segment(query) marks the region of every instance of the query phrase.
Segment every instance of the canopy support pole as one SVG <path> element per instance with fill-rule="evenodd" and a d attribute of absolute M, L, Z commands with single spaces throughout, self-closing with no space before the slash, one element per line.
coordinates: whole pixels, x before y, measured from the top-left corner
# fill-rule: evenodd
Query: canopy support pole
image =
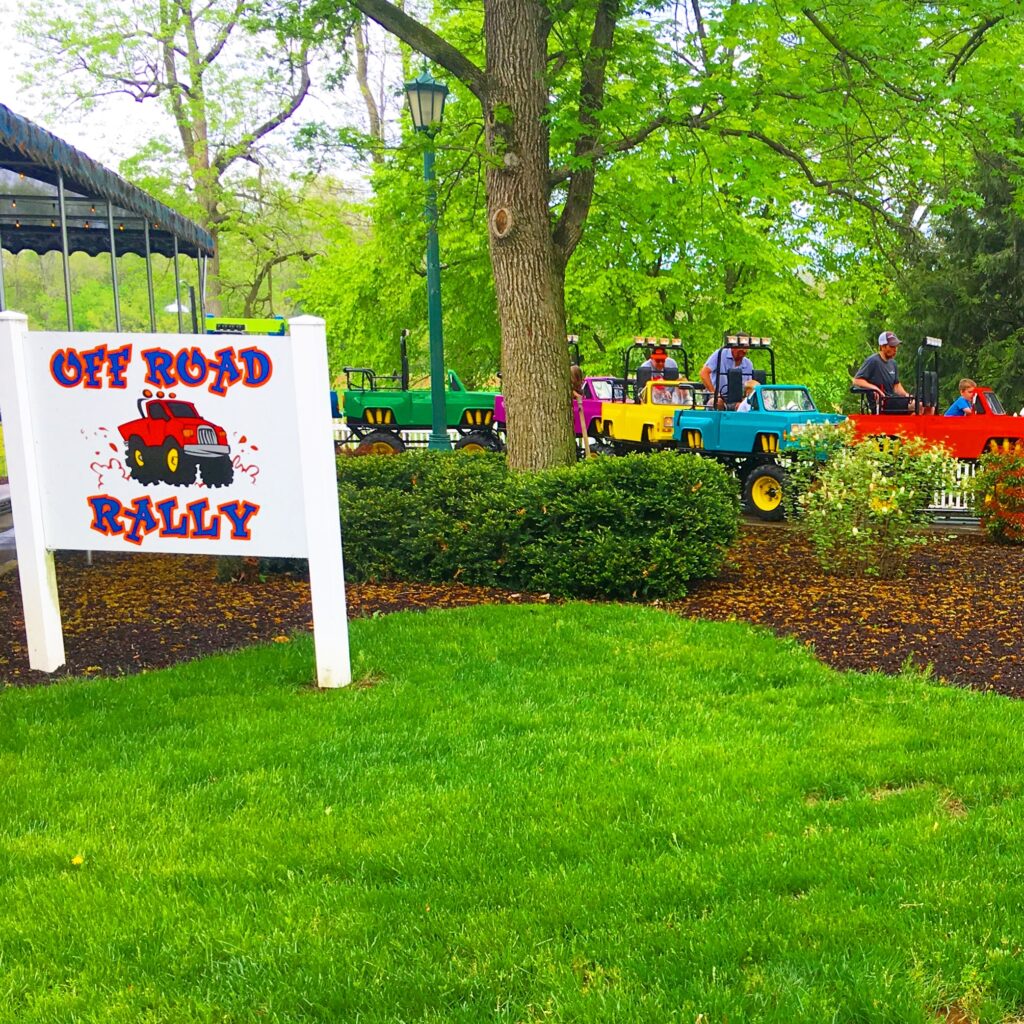
<path fill-rule="evenodd" d="M 57 176 L 59 213 L 62 241 L 63 269 L 67 321 L 67 327 L 68 331 L 74 331 L 74 321 L 71 288 L 70 265 L 69 258 L 70 258 L 67 227 L 65 192 L 63 174 L 59 171 Z"/>
<path fill-rule="evenodd" d="M 0 313 L 7 309 L 6 302 L 4 279 L 3 264 L 2 234 L 0 234 Z"/>
<path fill-rule="evenodd" d="M 117 262 L 117 256 L 114 225 L 113 205 L 108 199 L 107 207 L 111 267 L 111 275 L 114 305 L 115 323 L 115 329 L 119 334 L 122 329 Z"/>
<path fill-rule="evenodd" d="M 183 333 L 183 325 L 181 295 L 181 281 L 179 265 L 179 252 L 177 235 L 173 236 L 173 258 L 175 285 L 175 304 L 177 311 L 177 316 L 178 330 L 179 334 Z"/>
<path fill-rule="evenodd" d="M 150 325 L 151 333 L 156 333 L 156 319 L 154 289 L 151 259 L 150 230 L 149 220 L 147 218 L 144 225 L 145 251 L 148 296 Z"/>
<path fill-rule="evenodd" d="M 201 331 L 205 334 L 206 306 L 207 266 L 207 258 L 205 254 L 199 255 L 199 293 L 200 315 L 200 323 Z"/>

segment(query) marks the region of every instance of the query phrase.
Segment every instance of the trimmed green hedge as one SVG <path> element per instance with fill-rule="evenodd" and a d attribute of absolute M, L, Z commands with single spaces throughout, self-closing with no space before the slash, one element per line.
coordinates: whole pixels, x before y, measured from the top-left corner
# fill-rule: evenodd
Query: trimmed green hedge
<path fill-rule="evenodd" d="M 614 598 L 674 598 L 685 594 L 689 581 L 714 576 L 738 530 L 739 512 L 736 481 L 712 460 L 672 453 L 591 459 L 574 466 L 533 473 L 511 474 L 504 456 L 416 451 L 398 455 L 339 459 L 339 497 L 347 578 L 352 582 L 396 580 L 487 585 L 562 596 Z"/>

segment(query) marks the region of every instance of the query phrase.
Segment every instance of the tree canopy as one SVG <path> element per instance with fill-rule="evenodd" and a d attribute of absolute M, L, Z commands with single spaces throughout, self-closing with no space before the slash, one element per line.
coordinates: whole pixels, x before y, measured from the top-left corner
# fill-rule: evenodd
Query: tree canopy
<path fill-rule="evenodd" d="M 426 366 L 421 148 L 391 93 L 410 64 L 408 51 L 376 66 L 368 18 L 449 75 L 452 96 L 437 144 L 447 358 L 468 379 L 481 384 L 502 366 L 514 466 L 541 466 L 572 458 L 565 334 L 580 334 L 589 369 L 616 370 L 621 346 L 635 335 L 682 337 L 696 358 L 715 347 L 726 330 L 775 336 L 783 377 L 811 384 L 827 406 L 843 402 L 851 371 L 882 328 L 944 334 L 963 354 L 948 364 L 1014 389 L 1021 365 L 1014 311 L 1021 95 L 1022 12 L 994 0 L 949 6 L 863 0 L 739 4 L 704 0 L 643 6 L 618 0 L 489 0 L 469 10 L 441 0 L 423 15 L 387 0 L 356 0 L 341 6 L 295 0 L 192 6 L 186 0 L 129 7 L 107 0 L 84 11 L 64 1 L 32 8 L 26 17 L 47 68 L 59 67 L 81 99 L 98 104 L 112 90 L 167 104 L 178 138 L 142 141 L 128 174 L 206 221 L 224 239 L 219 288 L 232 313 L 269 312 L 286 288 L 303 309 L 328 318 L 334 363 L 395 363 L 398 330 L 412 327 L 414 365 Z M 359 199 L 314 166 L 314 150 L 330 135 L 311 127 L 300 137 L 310 174 L 293 177 L 273 143 L 320 77 L 322 87 L 337 85 L 355 74 L 368 114 L 334 136 L 365 172 L 370 195 Z M 332 54 L 329 72 L 313 58 Z"/>

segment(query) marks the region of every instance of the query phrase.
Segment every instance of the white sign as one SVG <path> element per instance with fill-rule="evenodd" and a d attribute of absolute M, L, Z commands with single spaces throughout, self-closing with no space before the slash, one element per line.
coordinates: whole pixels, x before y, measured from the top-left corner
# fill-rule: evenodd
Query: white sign
<path fill-rule="evenodd" d="M 290 336 L 30 333 L 23 314 L 0 312 L 0 395 L 32 667 L 52 671 L 65 661 L 51 552 L 58 549 L 173 552 L 309 558 L 319 683 L 324 687 L 350 682 L 342 560 L 329 399 L 324 321 L 307 316 L 290 321 Z"/>

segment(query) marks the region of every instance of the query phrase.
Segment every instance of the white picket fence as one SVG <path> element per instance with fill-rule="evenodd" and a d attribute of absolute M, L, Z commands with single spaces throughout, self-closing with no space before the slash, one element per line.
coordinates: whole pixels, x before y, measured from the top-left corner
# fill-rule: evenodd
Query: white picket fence
<path fill-rule="evenodd" d="M 973 516 L 973 508 L 966 490 L 976 471 L 976 463 L 960 461 L 957 465 L 957 477 L 955 487 L 951 490 L 937 492 L 928 510 L 938 516 L 957 517 Z"/>

